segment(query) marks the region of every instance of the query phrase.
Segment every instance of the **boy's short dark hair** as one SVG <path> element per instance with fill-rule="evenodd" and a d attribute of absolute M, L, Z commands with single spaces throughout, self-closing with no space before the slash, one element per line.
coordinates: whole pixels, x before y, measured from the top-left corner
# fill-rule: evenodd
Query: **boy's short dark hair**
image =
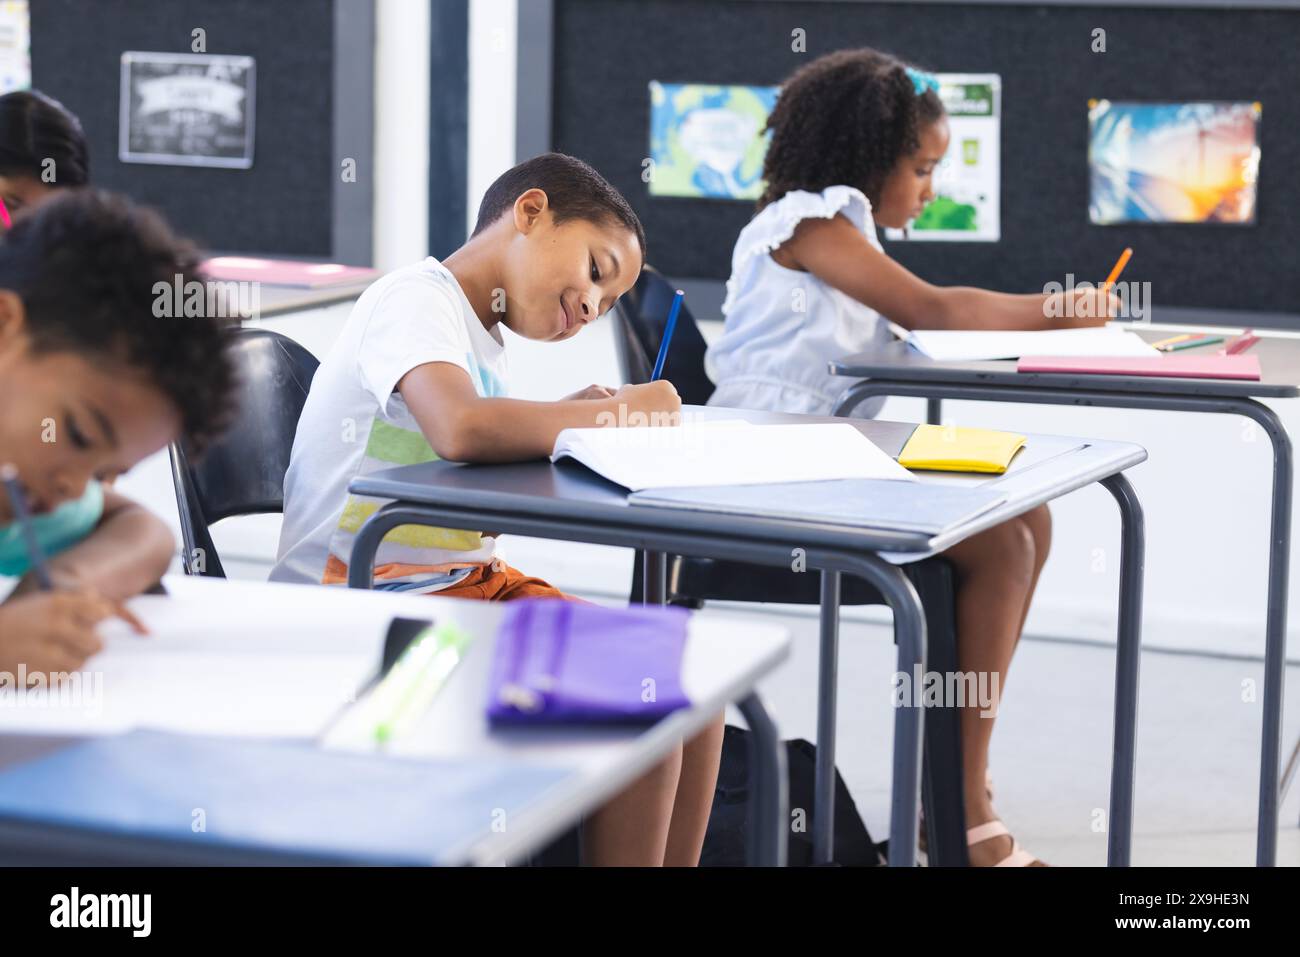
<path fill-rule="evenodd" d="M 602 225 L 615 224 L 621 225 L 636 234 L 643 261 L 646 253 L 646 238 L 642 224 L 624 197 L 604 177 L 588 164 L 572 156 L 553 152 L 540 155 L 517 165 L 497 178 L 488 189 L 481 203 L 473 235 L 476 235 L 498 220 L 513 207 L 520 195 L 533 187 L 546 192 L 555 223 L 559 225 L 572 220 L 582 220 Z"/>
<path fill-rule="evenodd" d="M 196 249 L 187 241 L 177 238 L 158 215 L 119 196 L 86 188 L 64 191 L 16 219 L 12 228 L 0 238 L 0 288 L 20 296 L 27 314 L 26 327 L 34 354 L 68 351 L 137 369 L 179 409 L 185 436 L 197 452 L 223 430 L 233 412 L 236 373 L 228 350 L 233 326 L 229 321 L 206 317 L 157 318 L 154 311 L 155 285 L 202 281 Z"/>
<path fill-rule="evenodd" d="M 943 103 L 934 88 L 918 89 L 906 63 L 892 55 L 868 48 L 834 51 L 805 64 L 785 81 L 764 130 L 773 133 L 764 161 L 765 190 L 757 205 L 761 208 L 795 190 L 820 192 L 835 184 L 857 187 L 874 203 L 899 158 L 917 149 L 921 128 L 945 115 Z"/>

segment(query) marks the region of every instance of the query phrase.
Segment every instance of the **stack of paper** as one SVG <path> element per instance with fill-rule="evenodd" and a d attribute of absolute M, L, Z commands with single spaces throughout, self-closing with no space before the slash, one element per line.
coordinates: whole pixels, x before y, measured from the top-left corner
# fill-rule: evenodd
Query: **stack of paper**
<path fill-rule="evenodd" d="M 1018 358 L 1022 356 L 1155 357 L 1160 353 L 1134 333 L 1111 327 L 1090 327 L 1086 328 L 1036 331 L 918 330 L 909 334 L 908 341 L 911 346 L 935 361 L 976 361 Z"/>
<path fill-rule="evenodd" d="M 913 476 L 864 436 L 858 429 L 848 423 L 757 425 L 739 421 L 655 427 L 566 429 L 558 435 L 551 459 L 572 458 L 609 480 L 633 491 L 654 488 L 767 484 L 856 478 L 913 480 Z"/>

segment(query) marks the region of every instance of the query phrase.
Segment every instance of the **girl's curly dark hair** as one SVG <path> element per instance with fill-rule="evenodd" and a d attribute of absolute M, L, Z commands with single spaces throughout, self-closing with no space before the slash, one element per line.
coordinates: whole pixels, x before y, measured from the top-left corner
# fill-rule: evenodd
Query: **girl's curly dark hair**
<path fill-rule="evenodd" d="M 766 188 L 758 204 L 760 209 L 794 190 L 821 191 L 833 185 L 851 185 L 861 190 L 875 204 L 883 184 L 900 157 L 918 149 L 920 129 L 944 115 L 944 107 L 935 90 L 927 88 L 919 95 L 903 60 L 869 48 L 836 51 L 819 57 L 793 73 L 784 84 L 764 130 L 773 132 L 763 165 Z"/>

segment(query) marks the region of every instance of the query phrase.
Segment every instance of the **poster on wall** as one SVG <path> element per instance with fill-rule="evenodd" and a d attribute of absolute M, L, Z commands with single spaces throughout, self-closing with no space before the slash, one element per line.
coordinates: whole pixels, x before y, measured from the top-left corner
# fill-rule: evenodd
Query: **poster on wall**
<path fill-rule="evenodd" d="M 710 85 L 649 82 L 651 108 L 650 150 L 647 171 L 650 196 L 702 198 L 754 201 L 761 195 L 763 161 L 768 138 L 761 133 L 778 94 L 778 86 Z"/>
<path fill-rule="evenodd" d="M 255 61 L 246 56 L 128 52 L 122 54 L 119 123 L 119 157 L 123 162 L 249 169 L 253 162 L 255 87 Z"/>
<path fill-rule="evenodd" d="M 1250 224 L 1255 221 L 1257 180 L 1260 155 L 1257 132 L 1263 108 L 1259 102 L 1213 102 L 1147 103 L 1092 100 L 1089 104 L 1090 222 L 1101 225 L 1120 223 L 1197 223 Z"/>
<path fill-rule="evenodd" d="M 27 0 L 0 0 L 0 94 L 21 90 L 29 89 L 31 84 L 30 33 L 29 6 Z"/>
<path fill-rule="evenodd" d="M 966 74 L 938 73 L 939 93 L 947 111 L 950 136 L 949 149 L 933 174 L 933 187 L 936 197 L 906 229 L 885 229 L 886 239 L 895 240 L 994 242 L 1000 240 L 1000 172 L 1001 79 L 998 74 Z"/>

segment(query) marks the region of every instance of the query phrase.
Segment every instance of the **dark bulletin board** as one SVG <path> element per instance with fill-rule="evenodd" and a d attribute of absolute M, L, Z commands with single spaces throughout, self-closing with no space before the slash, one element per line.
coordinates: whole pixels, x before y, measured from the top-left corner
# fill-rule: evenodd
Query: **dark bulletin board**
<path fill-rule="evenodd" d="M 724 0 L 555 0 L 552 140 L 555 148 L 587 159 L 627 195 L 648 228 L 650 262 L 673 277 L 726 279 L 735 238 L 754 211 L 749 203 L 654 197 L 641 180 L 642 161 L 648 154 L 648 81 L 775 85 L 802 63 L 834 49 L 870 44 L 938 72 L 999 72 L 1003 83 L 1001 242 L 994 243 L 886 243 L 889 253 L 928 281 L 1028 293 L 1072 274 L 1100 282 L 1126 244 L 1136 251 L 1124 279 L 1151 282 L 1155 306 L 1292 313 L 1285 321 L 1300 328 L 1300 51 L 1300 11 L 1081 6 Z M 1091 98 L 1263 101 L 1258 216 L 1254 226 L 1130 225 L 1099 227 L 1088 223 L 1087 100 Z M 1107 53 L 1091 53 L 1091 31 L 1098 26 L 1107 31 Z M 806 30 L 807 53 L 791 52 L 791 30 Z"/>
<path fill-rule="evenodd" d="M 333 151 L 334 0 L 165 0 L 39 0 L 31 5 L 33 86 L 58 99 L 81 118 L 91 147 L 91 182 L 159 208 L 177 229 L 210 249 L 327 257 L 332 253 L 332 203 L 339 170 Z M 191 52 L 191 31 L 199 26 L 206 31 L 206 53 L 248 55 L 256 59 L 257 85 L 253 168 L 247 170 L 128 164 L 118 161 L 119 65 L 123 51 Z"/>

